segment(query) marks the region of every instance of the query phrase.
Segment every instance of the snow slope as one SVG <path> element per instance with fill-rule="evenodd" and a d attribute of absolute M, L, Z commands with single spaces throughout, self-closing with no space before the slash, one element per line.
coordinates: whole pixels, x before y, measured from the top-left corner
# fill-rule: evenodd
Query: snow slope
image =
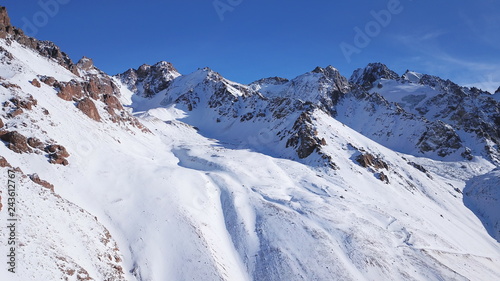
<path fill-rule="evenodd" d="M 82 61 L 73 72 L 55 61 L 14 41 L 0 40 L 2 50 L 0 60 L 0 103 L 8 104 L 0 114 L 4 125 L 1 131 L 15 131 L 27 138 L 37 137 L 44 146 L 17 153 L 7 141 L 0 145 L 0 155 L 25 175 L 37 175 L 54 186 L 54 192 L 25 177 L 19 183 L 18 273 L 14 275 L 1 268 L 0 280 L 184 280 L 499 280 L 500 247 L 491 232 L 498 220 L 495 212 L 497 205 L 480 190 L 482 177 L 489 177 L 489 193 L 495 194 L 498 165 L 486 156 L 476 153 L 471 160 L 458 157 L 425 157 L 408 146 L 406 152 L 392 148 L 406 139 L 394 137 L 382 144 L 370 134 L 348 122 L 346 113 L 355 101 L 361 104 L 358 113 L 369 112 L 362 118 L 380 118 L 379 123 L 398 122 L 401 130 L 413 124 L 422 131 L 423 118 L 408 113 L 407 118 L 394 118 L 393 111 L 399 107 L 361 92 L 350 92 L 354 87 L 332 67 L 320 68 L 290 81 L 275 79 L 244 85 L 230 81 L 208 68 L 183 76 L 166 62 L 143 68 L 144 73 L 130 70 L 128 84 L 122 75 L 113 79 Z M 77 92 L 68 100 L 62 98 L 61 89 L 42 82 L 39 88 L 31 81 L 49 76 L 63 83 L 72 80 L 92 88 L 81 97 Z M 48 147 L 55 144 L 65 146 L 68 165 L 52 164 Z M 13 98 L 24 101 L 31 97 L 38 103 L 15 114 Z M 91 100 L 101 118 L 97 121 L 79 105 L 86 99 Z M 4 207 L 0 212 L 0 221 L 6 222 L 6 187 L 3 183 L 0 190 Z M 110 95 L 129 107 L 111 108 Z M 7 166 L 0 169 L 0 181 L 7 183 Z M 3 242 L 8 234 L 2 227 L 0 237 Z M 0 251 L 7 253 L 4 242 Z"/>
<path fill-rule="evenodd" d="M 493 238 L 500 242 L 500 171 L 497 169 L 484 175 L 478 176 L 468 181 L 465 189 L 464 203 L 480 217 L 485 227 Z"/>

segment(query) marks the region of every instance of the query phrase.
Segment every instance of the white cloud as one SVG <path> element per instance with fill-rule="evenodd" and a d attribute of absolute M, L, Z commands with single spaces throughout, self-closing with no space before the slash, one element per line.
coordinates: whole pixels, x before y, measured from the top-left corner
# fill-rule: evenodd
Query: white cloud
<path fill-rule="evenodd" d="M 476 87 L 493 93 L 500 85 L 500 63 L 468 60 L 454 56 L 444 50 L 439 43 L 439 38 L 446 32 L 439 30 L 423 34 L 411 35 L 405 35 L 395 38 L 400 42 L 408 49 L 414 53 L 412 59 L 414 62 L 419 64 L 428 74 L 442 76 L 464 86 Z"/>

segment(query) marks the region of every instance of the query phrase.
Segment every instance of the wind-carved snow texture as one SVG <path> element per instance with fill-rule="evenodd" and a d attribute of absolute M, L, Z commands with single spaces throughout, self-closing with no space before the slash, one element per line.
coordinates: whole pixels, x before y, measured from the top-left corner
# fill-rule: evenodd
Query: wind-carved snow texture
<path fill-rule="evenodd" d="M 464 189 L 464 201 L 465 205 L 475 212 L 477 216 L 481 219 L 485 227 L 492 237 L 500 243 L 500 171 L 497 169 L 485 175 L 478 176 L 468 181 L 466 186 Z"/>
<path fill-rule="evenodd" d="M 499 105 L 496 97 L 480 90 L 461 87 L 440 78 L 408 71 L 401 77 L 381 63 L 371 64 L 347 79 L 334 67 L 318 68 L 290 80 L 277 77 L 267 78 L 245 85 L 228 80 L 208 67 L 183 76 L 168 62 L 140 66 L 112 78 L 95 67 L 88 57 L 76 63 L 25 44 L 26 38 L 6 32 L 6 39 L 0 39 L 0 93 L 1 113 L 0 180 L 7 183 L 7 164 L 21 169 L 24 176 L 19 184 L 19 275 L 0 270 L 1 280 L 165 280 L 500 280 L 500 262 L 498 202 L 499 161 L 498 140 Z M 1 185 L 1 219 L 5 221 L 6 185 Z M 3 242 L 7 234 L 3 228 L 0 232 Z M 3 243 L 0 252 L 8 253 Z"/>

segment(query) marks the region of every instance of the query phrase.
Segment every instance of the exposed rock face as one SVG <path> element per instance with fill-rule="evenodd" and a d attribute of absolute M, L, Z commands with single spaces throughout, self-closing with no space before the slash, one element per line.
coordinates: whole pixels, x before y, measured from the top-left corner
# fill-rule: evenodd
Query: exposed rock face
<path fill-rule="evenodd" d="M 84 58 L 79 63 L 78 69 L 81 70 L 80 66 L 86 69 L 92 69 L 93 73 L 85 75 L 85 81 L 72 80 L 68 82 L 59 82 L 53 77 L 42 76 L 41 81 L 48 85 L 53 87 L 58 91 L 57 95 L 63 100 L 77 102 L 77 107 L 89 117 L 97 121 L 101 121 L 101 117 L 93 100 L 100 100 L 106 104 L 105 108 L 109 114 L 112 122 L 122 122 L 127 123 L 146 132 L 148 131 L 138 120 L 125 110 L 117 97 L 120 93 L 119 89 L 108 75 L 102 73 L 94 67 L 90 59 Z"/>
<path fill-rule="evenodd" d="M 279 77 L 268 77 L 270 78 L 266 78 L 260 79 L 250 84 L 250 85 L 254 84 L 263 85 L 261 84 L 278 85 L 282 85 L 288 82 L 289 82 L 289 80 L 285 78 Z"/>
<path fill-rule="evenodd" d="M 116 96 L 105 94 L 107 95 L 103 95 L 103 102 L 110 108 L 119 110 L 123 110 L 123 106 L 122 105 Z"/>
<path fill-rule="evenodd" d="M 109 95 L 118 94 L 116 87 L 109 77 L 105 76 L 89 75 L 88 78 L 88 83 L 85 83 L 86 89 L 87 94 L 95 100 L 99 99 L 101 95 Z"/>
<path fill-rule="evenodd" d="M 0 128 L 3 128 L 5 126 L 3 121 L 4 120 L 0 119 Z"/>
<path fill-rule="evenodd" d="M 68 55 L 61 51 L 54 43 L 47 41 L 40 41 L 36 39 L 26 36 L 22 30 L 11 25 L 9 16 L 5 7 L 0 7 L 0 38 L 10 38 L 10 40 L 14 40 L 23 45 L 27 47 L 37 51 L 41 55 L 45 57 L 54 59 L 61 65 L 74 73 L 78 75 L 76 68 L 71 60 Z"/>
<path fill-rule="evenodd" d="M 424 173 L 428 173 L 427 168 L 426 170 L 423 166 L 413 162 L 408 162 L 408 164 L 412 166 L 418 170 Z"/>
<path fill-rule="evenodd" d="M 388 163 L 386 163 L 380 159 L 368 153 L 364 153 L 366 154 L 359 155 L 356 159 L 356 160 L 361 166 L 365 168 L 372 167 L 376 169 L 384 169 L 388 170 L 389 168 L 387 164 Z"/>
<path fill-rule="evenodd" d="M 41 81 L 49 86 L 55 86 L 55 85 L 57 81 L 54 77 L 47 76 L 43 76 L 42 78 L 41 76 Z"/>
<path fill-rule="evenodd" d="M 84 56 L 79 62 L 78 60 L 77 67 L 80 69 L 84 71 L 88 71 L 94 68 L 93 60 Z"/>
<path fill-rule="evenodd" d="M 0 156 L 0 167 L 12 167 L 8 161 L 2 156 Z"/>
<path fill-rule="evenodd" d="M 354 72 L 349 80 L 350 83 L 359 85 L 366 89 L 370 89 L 373 87 L 373 83 L 377 80 L 381 78 L 388 79 L 398 79 L 399 75 L 395 72 L 391 70 L 385 65 L 381 63 L 370 63 L 365 69 L 360 68 L 354 71 Z"/>
<path fill-rule="evenodd" d="M 80 82 L 73 80 L 72 80 L 68 82 L 57 82 L 53 85 L 58 88 L 59 88 L 58 97 L 67 101 L 71 101 L 75 99 L 79 99 L 83 97 L 85 93 L 83 87 Z"/>
<path fill-rule="evenodd" d="M 455 130 L 462 130 L 468 133 L 476 135 L 480 139 L 486 140 L 498 146 L 500 145 L 500 103 L 493 98 L 487 93 L 475 88 L 471 88 L 461 87 L 454 83 L 448 80 L 444 80 L 438 77 L 428 75 L 424 75 L 421 81 L 422 84 L 431 86 L 440 90 L 442 94 L 437 95 L 422 105 L 421 108 L 422 113 L 428 118 L 434 118 L 442 120 Z M 500 150 L 492 154 L 500 155 Z M 466 159 L 471 157 L 464 156 Z"/>
<path fill-rule="evenodd" d="M 116 97 L 112 95 L 103 95 L 103 101 L 106 105 L 105 109 L 106 109 L 109 114 L 111 115 L 112 119 L 113 122 L 117 122 L 117 121 L 120 117 L 118 113 L 115 111 L 120 111 L 124 110 L 124 109 L 122 105 Z"/>
<path fill-rule="evenodd" d="M 322 144 L 327 142 L 318 138 L 316 135 L 316 131 L 312 126 L 312 122 L 311 118 L 307 112 L 303 112 L 296 121 L 293 127 L 294 132 L 295 132 L 292 136 L 287 142 L 286 147 L 294 147 L 296 150 L 299 158 L 302 159 L 306 158 L 311 155 L 315 151 L 319 151 Z"/>
<path fill-rule="evenodd" d="M 4 55 L 2 56 L 4 57 L 0 59 L 3 62 L 9 63 L 10 61 L 14 59 L 13 55 L 4 48 L 2 47 L 0 47 L 0 54 Z"/>
<path fill-rule="evenodd" d="M 70 156 L 66 149 L 61 145 L 50 145 L 46 147 L 46 151 L 49 153 L 55 153 L 61 156 L 62 157 L 68 157 Z"/>
<path fill-rule="evenodd" d="M 54 186 L 48 182 L 39 178 L 38 174 L 33 174 L 28 177 L 34 182 L 54 192 Z"/>
<path fill-rule="evenodd" d="M 4 103 L 4 108 L 10 108 L 10 112 L 8 113 L 8 117 L 12 118 L 22 114 L 25 113 L 23 109 L 28 110 L 32 110 L 34 106 L 38 104 L 37 100 L 35 99 L 30 95 L 28 98 L 21 98 L 17 97 L 17 96 L 10 99 Z"/>
<path fill-rule="evenodd" d="M 460 138 L 454 129 L 442 122 L 434 122 L 428 126 L 427 131 L 423 134 L 418 142 L 417 146 L 424 152 L 436 151 L 439 156 L 444 157 L 454 152 L 458 149 L 462 147 L 462 142 Z"/>
<path fill-rule="evenodd" d="M 38 103 L 38 101 L 31 96 L 30 95 L 27 99 L 23 99 L 15 97 L 16 98 L 11 98 L 10 101 L 16 108 L 21 108 L 29 110 L 32 110 L 34 105 L 35 107 Z"/>
<path fill-rule="evenodd" d="M 14 110 L 7 115 L 12 118 L 20 115 L 25 112 L 22 109 L 18 108 Z"/>
<path fill-rule="evenodd" d="M 333 84 L 334 87 L 332 89 L 333 92 L 345 93 L 349 91 L 350 89 L 350 85 L 347 79 L 342 75 L 340 73 L 337 69 L 332 66 L 329 66 L 325 68 L 318 67 L 311 72 L 314 73 L 322 73 L 323 75 L 322 79 L 318 81 L 320 84 L 324 83 L 328 83 Z"/>
<path fill-rule="evenodd" d="M 20 86 L 16 84 L 14 84 L 7 82 L 2 82 L 0 85 L 5 88 L 9 89 L 12 88 L 16 89 L 20 89 Z"/>
<path fill-rule="evenodd" d="M 16 131 L 11 131 L 13 132 L 8 132 L 0 136 L 0 139 L 7 143 L 7 147 L 11 150 L 17 153 L 27 153 L 31 152 L 31 150 L 28 146 L 26 137 L 22 135 Z"/>
<path fill-rule="evenodd" d="M 380 174 L 379 172 L 378 178 L 382 181 L 386 183 L 389 183 L 389 179 L 388 176 L 386 176 L 382 171 Z"/>
<path fill-rule="evenodd" d="M 105 76 L 93 75 L 94 74 L 86 76 L 87 81 L 81 82 L 74 80 L 67 82 L 60 82 L 56 81 L 53 77 L 44 77 L 42 81 L 48 85 L 55 86 L 58 90 L 58 96 L 63 99 L 69 101 L 81 99 L 82 97 L 86 96 L 90 97 L 95 100 L 99 100 L 101 96 L 106 95 L 118 95 L 119 93 L 117 88 L 109 77 Z"/>
<path fill-rule="evenodd" d="M 34 137 L 31 137 L 27 139 L 27 144 L 31 147 L 37 149 L 43 150 L 44 146 L 44 145 L 39 139 Z"/>
<path fill-rule="evenodd" d="M 40 82 L 36 79 L 33 79 L 31 82 L 32 85 L 38 88 L 42 87 L 41 86 Z"/>
<path fill-rule="evenodd" d="M 134 92 L 142 92 L 145 97 L 152 97 L 157 93 L 168 88 L 172 80 L 181 75 L 178 72 L 172 64 L 164 61 L 162 61 L 152 66 L 146 64 L 142 65 L 137 69 L 131 69 L 121 74 L 117 75 L 118 78 Z"/>
<path fill-rule="evenodd" d="M 11 26 L 10 19 L 7 13 L 7 11 L 5 7 L 0 7 L 0 38 L 6 38 L 8 33 L 10 33 L 12 28 Z"/>
<path fill-rule="evenodd" d="M 53 164 L 58 164 L 63 165 L 65 166 L 69 164 L 69 163 L 66 158 L 70 156 L 70 155 L 65 148 L 61 145 L 50 145 L 45 148 L 45 150 L 49 155 L 49 162 Z"/>
<path fill-rule="evenodd" d="M 85 98 L 79 102 L 77 106 L 78 110 L 79 109 L 90 118 L 96 121 L 100 122 L 101 118 L 95 105 L 93 101 L 89 98 Z"/>

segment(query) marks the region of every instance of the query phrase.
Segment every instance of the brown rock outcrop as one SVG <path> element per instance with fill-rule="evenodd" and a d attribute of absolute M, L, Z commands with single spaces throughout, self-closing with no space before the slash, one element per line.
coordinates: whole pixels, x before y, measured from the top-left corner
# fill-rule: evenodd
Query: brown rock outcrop
<path fill-rule="evenodd" d="M 10 21 L 10 19 L 7 13 L 7 11 L 5 7 L 0 7 L 0 38 L 6 38 L 9 33 L 11 32 L 12 27 Z"/>
<path fill-rule="evenodd" d="M 10 113 L 7 115 L 12 118 L 22 114 L 24 111 L 22 109 L 18 108 L 16 109 Z"/>
<path fill-rule="evenodd" d="M 102 78 L 97 76 L 98 75 L 89 75 L 90 79 L 86 84 L 86 90 L 88 95 L 95 100 L 98 100 L 101 94 L 104 95 L 113 95 L 115 91 L 115 87 L 112 81 L 107 77 Z"/>
<path fill-rule="evenodd" d="M 67 54 L 61 51 L 54 43 L 47 41 L 40 41 L 34 38 L 25 35 L 23 30 L 12 26 L 6 8 L 0 6 L 0 38 L 7 38 L 10 34 L 10 40 L 15 40 L 20 44 L 32 49 L 37 52 L 41 55 L 48 58 L 56 60 L 59 64 L 71 71 L 78 76 L 78 71 L 73 71 L 75 68 L 73 63 Z"/>
<path fill-rule="evenodd" d="M 0 84 L 2 86 L 5 88 L 10 89 L 21 89 L 21 87 L 19 85 L 7 82 L 4 82 Z"/>
<path fill-rule="evenodd" d="M 311 117 L 308 112 L 303 112 L 299 117 L 294 124 L 293 129 L 296 132 L 292 136 L 287 142 L 286 147 L 295 147 L 299 158 L 302 159 L 306 158 L 310 155 L 315 151 L 319 151 L 322 145 L 322 142 L 326 144 L 326 140 L 321 139 L 317 136 L 317 132 L 312 125 Z"/>
<path fill-rule="evenodd" d="M 58 82 L 57 81 L 54 77 L 49 76 L 45 76 L 41 78 L 41 81 L 49 86 L 56 86 L 54 85 Z"/>
<path fill-rule="evenodd" d="M 8 161 L 2 156 L 0 156 L 0 167 L 12 167 Z"/>
<path fill-rule="evenodd" d="M 93 101 L 89 98 L 85 98 L 79 102 L 77 106 L 78 110 L 79 109 L 85 114 L 92 119 L 96 121 L 100 122 L 101 118 L 95 105 Z"/>
<path fill-rule="evenodd" d="M 360 155 L 356 158 L 356 160 L 361 166 L 366 168 L 371 167 L 372 167 L 376 169 L 384 169 L 388 170 L 388 166 L 385 162 L 380 159 L 375 157 L 372 155 L 368 153 Z"/>
<path fill-rule="evenodd" d="M 34 105 L 35 107 L 38 103 L 39 102 L 30 95 L 27 99 L 22 99 L 18 97 L 11 98 L 10 101 L 13 105 L 19 109 L 20 108 L 31 110 L 32 110 Z"/>
<path fill-rule="evenodd" d="M 58 164 L 63 165 L 65 166 L 69 164 L 68 160 L 65 158 L 70 156 L 71 155 L 67 152 L 66 148 L 61 145 L 50 145 L 45 148 L 45 152 L 49 153 L 49 162 L 53 164 Z"/>
<path fill-rule="evenodd" d="M 79 99 L 83 97 L 85 93 L 84 89 L 80 83 L 74 80 L 72 80 L 68 82 L 58 82 L 54 83 L 55 87 L 59 88 L 58 97 L 59 97 L 64 100 L 68 101 L 72 101 L 75 99 Z"/>
<path fill-rule="evenodd" d="M 0 136 L 0 139 L 7 143 L 7 147 L 11 150 L 17 153 L 27 153 L 31 152 L 31 150 L 28 146 L 26 137 L 22 135 L 16 131 L 11 131 L 13 132 L 8 132 Z"/>
<path fill-rule="evenodd" d="M 31 82 L 32 85 L 38 88 L 42 87 L 41 86 L 40 82 L 36 79 L 33 79 Z"/>
<path fill-rule="evenodd" d="M 108 107 L 112 109 L 123 110 L 123 106 L 122 105 L 116 96 L 105 94 L 103 97 L 103 101 L 107 106 Z"/>
<path fill-rule="evenodd" d="M 389 183 L 389 178 L 382 172 L 380 173 L 378 178 L 382 181 L 386 183 Z"/>
<path fill-rule="evenodd" d="M 79 60 L 77 64 L 76 64 L 78 68 L 85 71 L 89 71 L 90 70 L 94 67 L 93 60 L 84 56 L 85 57 L 81 57 L 83 58 Z"/>
<path fill-rule="evenodd" d="M 60 157 L 65 158 L 70 156 L 65 147 L 61 145 L 50 145 L 45 148 L 45 150 L 46 152 L 52 154 L 56 154 Z"/>
<path fill-rule="evenodd" d="M 43 150 L 44 146 L 44 145 L 39 139 L 34 137 L 31 137 L 27 139 L 27 143 L 30 147 L 38 149 Z"/>
<path fill-rule="evenodd" d="M 34 182 L 54 192 L 54 186 L 48 182 L 39 178 L 38 174 L 33 174 L 28 177 Z"/>

